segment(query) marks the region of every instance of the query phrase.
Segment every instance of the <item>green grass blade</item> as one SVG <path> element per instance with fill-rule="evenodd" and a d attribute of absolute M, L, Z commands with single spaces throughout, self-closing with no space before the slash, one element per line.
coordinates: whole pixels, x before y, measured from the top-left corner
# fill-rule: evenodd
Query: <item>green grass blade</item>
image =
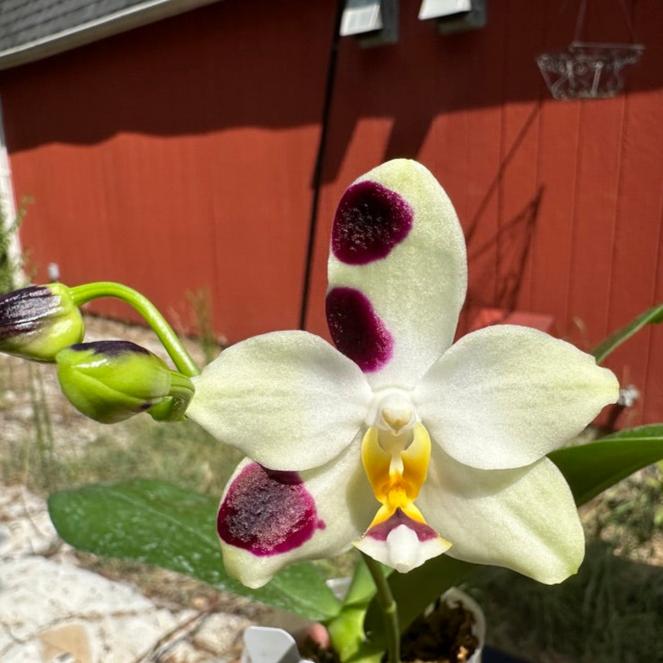
<path fill-rule="evenodd" d="M 108 557 L 136 560 L 193 576 L 219 589 L 229 591 L 317 620 L 329 619 L 338 613 L 340 604 L 328 589 L 319 571 L 310 562 L 292 565 L 280 573 L 266 586 L 258 590 L 248 589 L 225 573 L 215 529 L 217 503 L 208 497 L 178 488 L 165 482 L 149 480 L 134 480 L 110 485 L 97 484 L 53 494 L 49 499 L 49 514 L 60 536 L 75 548 Z"/>
<path fill-rule="evenodd" d="M 595 348 L 592 352 L 599 364 L 611 353 L 618 347 L 648 324 L 658 324 L 663 322 L 663 303 L 646 311 L 637 317 L 628 325 L 612 334 Z"/>

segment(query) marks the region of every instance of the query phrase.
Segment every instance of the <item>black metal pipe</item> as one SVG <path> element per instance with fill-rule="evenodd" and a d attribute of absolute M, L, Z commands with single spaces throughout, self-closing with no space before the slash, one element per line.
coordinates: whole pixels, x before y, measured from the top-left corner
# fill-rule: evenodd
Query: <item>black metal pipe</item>
<path fill-rule="evenodd" d="M 317 233 L 320 191 L 322 184 L 323 171 L 329 130 L 329 126 L 336 76 L 341 21 L 345 5 L 345 0 L 338 0 L 337 2 L 327 67 L 321 121 L 321 129 L 316 158 L 311 182 L 312 196 L 309 223 L 309 228 L 300 311 L 299 328 L 304 330 L 308 311 L 308 303 L 312 274 L 312 267 Z"/>

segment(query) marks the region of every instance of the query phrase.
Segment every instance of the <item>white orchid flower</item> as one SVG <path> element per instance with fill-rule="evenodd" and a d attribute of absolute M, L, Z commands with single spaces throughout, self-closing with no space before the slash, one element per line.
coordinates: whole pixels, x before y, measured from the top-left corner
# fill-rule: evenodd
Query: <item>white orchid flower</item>
<path fill-rule="evenodd" d="M 508 567 L 545 583 L 556 583 L 575 573 L 584 556 L 584 536 L 570 490 L 558 468 L 545 456 L 582 430 L 604 406 L 618 399 L 618 382 L 611 371 L 597 366 L 593 357 L 538 330 L 501 324 L 474 332 L 451 345 L 467 284 L 466 245 L 452 204 L 429 170 L 412 160 L 395 160 L 379 166 L 354 182 L 343 196 L 335 216 L 328 269 L 327 318 L 336 349 L 317 336 L 301 331 L 281 331 L 254 337 L 228 348 L 195 379 L 196 393 L 187 414 L 223 442 L 241 449 L 247 456 L 229 481 L 219 510 L 218 527 L 226 569 L 250 587 L 260 587 L 288 562 L 334 555 L 353 545 L 377 560 L 405 572 L 442 553 L 470 562 Z"/>

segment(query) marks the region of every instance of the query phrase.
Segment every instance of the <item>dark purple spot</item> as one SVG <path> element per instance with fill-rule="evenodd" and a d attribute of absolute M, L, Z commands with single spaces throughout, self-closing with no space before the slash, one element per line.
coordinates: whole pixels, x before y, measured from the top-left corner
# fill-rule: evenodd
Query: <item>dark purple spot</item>
<path fill-rule="evenodd" d="M 311 538 L 317 528 L 324 528 L 324 523 L 318 519 L 314 501 L 297 473 L 269 470 L 256 463 L 252 463 L 243 469 L 231 485 L 220 507 L 217 519 L 217 530 L 223 542 L 245 549 L 258 556 L 266 556 L 287 552 L 301 545 Z"/>
<path fill-rule="evenodd" d="M 432 539 L 437 538 L 438 534 L 431 527 L 426 524 L 418 522 L 408 517 L 401 509 L 397 509 L 395 513 L 387 520 L 371 528 L 365 535 L 381 541 L 385 541 L 391 531 L 401 525 L 405 525 L 410 529 L 415 532 L 419 541 L 421 542 Z"/>
<path fill-rule="evenodd" d="M 263 471 L 272 479 L 282 484 L 291 485 L 300 485 L 303 483 L 299 474 L 294 471 L 285 471 L 271 470 L 262 466 Z"/>
<path fill-rule="evenodd" d="M 328 326 L 333 340 L 338 350 L 351 359 L 365 372 L 376 371 L 386 364 L 391 357 L 393 346 L 393 338 L 375 312 L 368 298 L 358 290 L 346 287 L 338 287 L 332 289 L 326 296 L 326 311 Z"/>
<path fill-rule="evenodd" d="M 133 353 L 151 355 L 152 353 L 146 349 L 132 342 L 119 340 L 110 340 L 106 341 L 97 341 L 84 343 L 80 343 L 69 346 L 72 351 L 91 351 L 98 355 L 104 355 L 110 357 L 114 357 Z"/>
<path fill-rule="evenodd" d="M 411 229 L 413 221 L 413 211 L 409 204 L 397 193 L 375 182 L 363 181 L 349 187 L 341 199 L 335 215 L 332 231 L 331 246 L 334 256 L 341 261 L 350 264 L 365 264 L 386 257 L 394 247 L 406 238 Z"/>

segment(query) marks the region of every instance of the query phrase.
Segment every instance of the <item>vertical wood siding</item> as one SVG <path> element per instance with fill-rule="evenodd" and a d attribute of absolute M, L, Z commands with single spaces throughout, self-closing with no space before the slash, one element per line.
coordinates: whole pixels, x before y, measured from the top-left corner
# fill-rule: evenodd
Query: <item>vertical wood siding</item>
<path fill-rule="evenodd" d="M 0 79 L 16 192 L 34 196 L 22 235 L 39 278 L 44 278 L 47 262 L 58 262 L 64 281 L 73 283 L 95 279 L 118 279 L 145 291 L 181 326 L 190 322 L 186 293 L 207 287 L 213 304 L 216 330 L 228 340 L 298 324 L 310 201 L 310 182 L 319 131 L 318 123 L 333 8 L 309 3 L 263 3 L 228 1 L 4 73 Z M 127 315 L 122 306 L 109 304 L 100 309 L 115 315 Z"/>
<path fill-rule="evenodd" d="M 190 323 L 184 292 L 207 286 L 213 299 L 216 330 L 232 341 L 263 331 L 294 327 L 298 321 L 311 198 L 311 179 L 319 135 L 322 95 L 334 7 L 332 2 L 226 1 L 0 75 L 0 84 L 16 192 L 35 196 L 22 237 L 40 277 L 48 261 L 57 261 L 67 282 L 114 277 L 141 288 L 184 325 Z M 577 2 L 491 0 L 487 29 L 443 38 L 430 23 L 417 22 L 418 1 L 402 0 L 399 44 L 364 50 L 349 38 L 341 43 L 314 257 L 308 328 L 326 336 L 323 307 L 329 225 L 341 192 L 355 177 L 387 158 L 406 155 L 421 160 L 434 171 L 455 202 L 468 239 L 470 283 L 464 329 L 479 306 L 494 306 L 553 315 L 557 334 L 587 348 L 663 297 L 663 9 L 657 0 L 632 0 L 628 5 L 638 38 L 647 48 L 641 63 L 627 70 L 627 92 L 611 100 L 555 102 L 547 94 L 533 59 L 539 52 L 564 47 L 572 38 Z M 614 354 L 609 363 L 625 383 L 633 383 L 644 393 L 629 422 L 663 420 L 663 327 L 652 328 Z M 630 39 L 618 0 L 590 1 L 584 38 L 600 41 Z"/>

